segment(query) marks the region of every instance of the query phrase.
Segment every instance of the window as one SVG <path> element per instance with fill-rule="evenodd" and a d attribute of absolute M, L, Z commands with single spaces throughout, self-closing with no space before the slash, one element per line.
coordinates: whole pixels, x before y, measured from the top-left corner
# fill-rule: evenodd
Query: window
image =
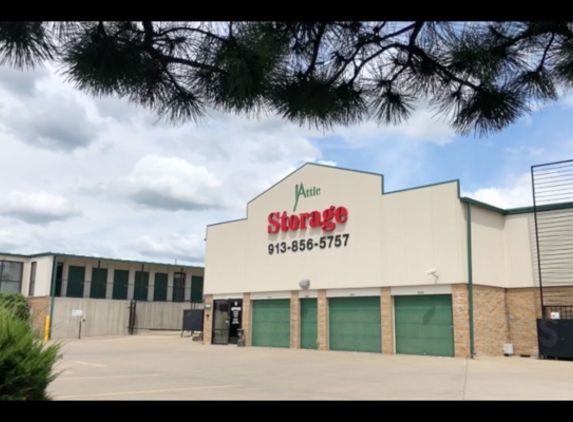
<path fill-rule="evenodd" d="M 147 301 L 148 297 L 149 273 L 150 272 L 136 271 L 135 274 L 134 298 L 134 300 L 139 301 Z"/>
<path fill-rule="evenodd" d="M 64 266 L 63 262 L 58 262 L 57 265 L 56 273 L 56 277 L 55 296 L 57 297 L 61 297 L 62 291 L 63 271 Z"/>
<path fill-rule="evenodd" d="M 129 270 L 120 270 L 116 269 L 114 272 L 114 279 L 113 284 L 112 299 L 117 300 L 127 300 L 128 290 Z"/>
<path fill-rule="evenodd" d="M 173 297 L 172 302 L 184 302 L 185 292 L 185 273 L 174 273 Z"/>
<path fill-rule="evenodd" d="M 32 262 L 31 264 L 30 277 L 29 289 L 28 296 L 33 297 L 35 293 L 35 289 L 36 273 L 37 262 Z"/>
<path fill-rule="evenodd" d="M 168 273 L 155 273 L 154 288 L 154 301 L 167 301 L 167 295 Z"/>
<path fill-rule="evenodd" d="M 194 303 L 202 303 L 203 301 L 203 277 L 199 276 L 192 276 L 191 279 L 191 302 Z"/>
<path fill-rule="evenodd" d="M 92 276 L 90 288 L 90 298 L 102 299 L 106 299 L 106 293 L 108 272 L 107 268 L 103 268 L 92 268 Z"/>
<path fill-rule="evenodd" d="M 68 268 L 68 282 L 66 294 L 66 297 L 83 298 L 84 296 L 85 272 L 85 267 L 79 266 L 71 266 L 71 264 Z"/>
<path fill-rule="evenodd" d="M 21 293 L 21 289 L 23 269 L 23 262 L 0 261 L 0 292 Z"/>

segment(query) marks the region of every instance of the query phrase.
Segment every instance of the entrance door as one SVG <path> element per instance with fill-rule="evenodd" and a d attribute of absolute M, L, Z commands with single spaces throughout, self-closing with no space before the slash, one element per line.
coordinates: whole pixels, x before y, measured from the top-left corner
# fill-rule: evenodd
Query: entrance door
<path fill-rule="evenodd" d="M 214 312 L 213 329 L 212 344 L 221 344 L 225 345 L 229 343 L 230 325 L 230 305 L 229 301 L 225 300 L 215 300 L 214 303 Z"/>
<path fill-rule="evenodd" d="M 229 337 L 228 344 L 238 344 L 239 336 L 238 332 L 242 325 L 242 300 L 238 299 L 229 301 L 230 307 L 230 318 L 229 333 Z"/>

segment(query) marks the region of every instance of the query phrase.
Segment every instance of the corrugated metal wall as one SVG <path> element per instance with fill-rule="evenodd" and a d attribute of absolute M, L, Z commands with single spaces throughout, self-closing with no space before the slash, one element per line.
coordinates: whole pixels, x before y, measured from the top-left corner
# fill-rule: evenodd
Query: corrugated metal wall
<path fill-rule="evenodd" d="M 81 337 L 128 335 L 129 309 L 130 301 L 118 300 L 63 298 L 55 298 L 51 339 L 62 339 L 77 338 L 79 329 L 79 317 L 72 316 L 72 310 L 82 310 L 85 322 L 82 322 Z M 137 302 L 136 311 L 136 330 L 181 330 L 184 309 L 202 309 L 202 304 L 162 302 Z"/>
<path fill-rule="evenodd" d="M 165 330 L 181 330 L 182 326 L 183 310 L 192 309 L 194 304 L 195 309 L 202 309 L 202 304 L 181 303 L 163 302 L 137 302 L 136 313 L 136 329 Z"/>
<path fill-rule="evenodd" d="M 85 321 L 82 324 L 81 336 L 86 337 L 101 336 L 122 335 L 127 334 L 127 330 L 129 314 L 129 301 L 92 299 L 60 298 L 55 298 L 54 305 L 51 339 L 65 339 L 78 337 L 79 323 L 79 317 L 72 316 L 72 310 L 82 310 Z"/>

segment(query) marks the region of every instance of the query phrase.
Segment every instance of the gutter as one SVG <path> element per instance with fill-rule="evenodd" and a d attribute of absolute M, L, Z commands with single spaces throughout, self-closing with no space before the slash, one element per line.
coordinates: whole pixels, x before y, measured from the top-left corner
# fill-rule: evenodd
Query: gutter
<path fill-rule="evenodd" d="M 54 255 L 53 265 L 52 270 L 52 280 L 51 284 L 50 303 L 49 327 L 48 336 L 48 340 L 52 338 L 52 326 L 54 306 L 55 296 L 56 279 L 57 271 L 58 256 Z"/>
<path fill-rule="evenodd" d="M 467 255 L 468 271 L 468 296 L 469 318 L 470 351 L 472 360 L 475 355 L 475 338 L 474 333 L 473 290 L 473 279 L 472 256 L 472 241 L 471 218 L 471 205 L 469 201 L 467 201 L 467 249 L 468 257 Z"/>

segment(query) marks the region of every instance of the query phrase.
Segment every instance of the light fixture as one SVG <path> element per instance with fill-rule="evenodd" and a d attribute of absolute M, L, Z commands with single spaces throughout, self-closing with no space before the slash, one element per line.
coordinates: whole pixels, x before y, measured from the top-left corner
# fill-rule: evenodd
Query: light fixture
<path fill-rule="evenodd" d="M 431 275 L 435 277 L 434 280 L 434 281 L 436 284 L 439 277 L 438 273 L 438 269 L 436 268 L 435 268 L 425 271 L 426 275 Z"/>
<path fill-rule="evenodd" d="M 302 280 L 299 282 L 299 286 L 304 289 L 308 288 L 310 284 L 310 280 Z"/>

